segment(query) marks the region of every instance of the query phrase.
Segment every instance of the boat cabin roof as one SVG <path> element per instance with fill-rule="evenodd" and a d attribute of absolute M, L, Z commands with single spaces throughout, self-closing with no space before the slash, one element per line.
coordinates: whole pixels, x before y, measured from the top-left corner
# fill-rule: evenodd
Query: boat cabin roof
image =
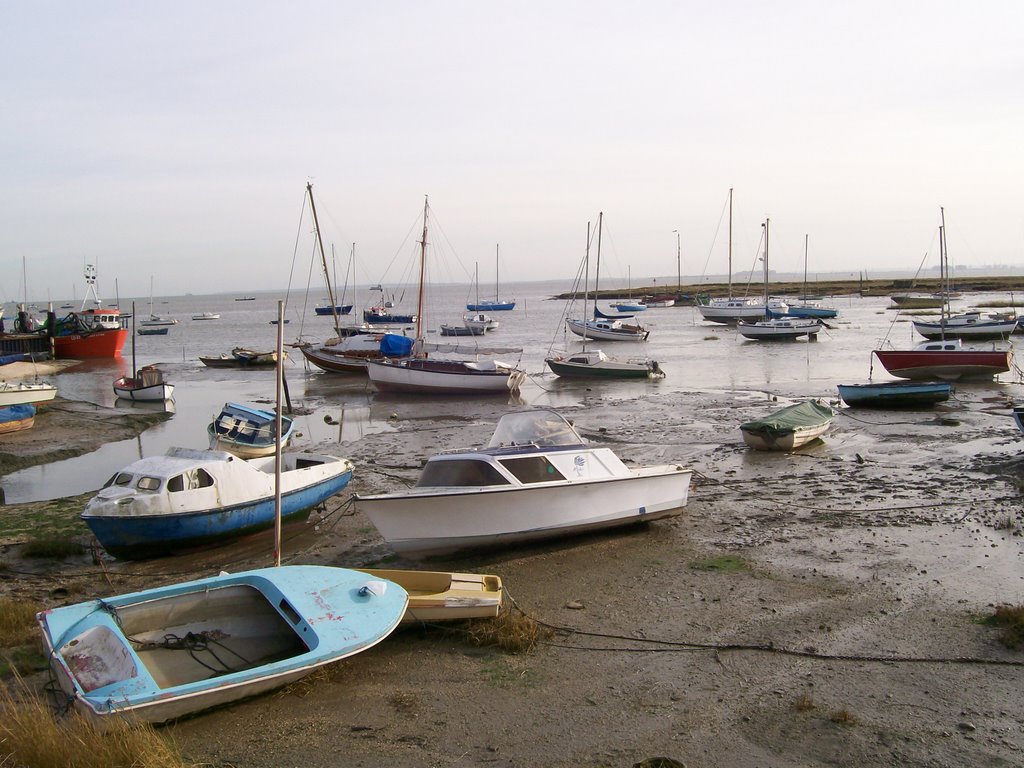
<path fill-rule="evenodd" d="M 935 340 L 922 343 L 915 347 L 915 351 L 958 351 L 962 349 L 961 339 L 957 339 Z"/>

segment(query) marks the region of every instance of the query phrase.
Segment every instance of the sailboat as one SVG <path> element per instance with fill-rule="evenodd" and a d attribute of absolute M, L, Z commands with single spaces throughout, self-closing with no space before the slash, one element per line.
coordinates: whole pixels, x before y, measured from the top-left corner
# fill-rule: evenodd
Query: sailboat
<path fill-rule="evenodd" d="M 599 212 L 597 259 L 597 265 L 595 277 L 594 306 L 594 320 L 588 320 L 585 311 L 582 319 L 567 319 L 566 324 L 570 331 L 581 337 L 609 341 L 622 340 L 627 341 L 646 341 L 650 333 L 648 329 L 639 323 L 623 323 L 621 319 L 610 317 L 600 312 L 597 306 L 603 215 Z"/>
<path fill-rule="evenodd" d="M 816 318 L 772 317 L 768 303 L 769 272 L 768 265 L 769 220 L 766 219 L 762 226 L 764 230 L 764 293 L 763 318 L 755 322 L 739 320 L 737 326 L 741 335 L 751 340 L 792 340 L 805 336 L 809 339 L 817 335 L 822 326 L 821 320 Z"/>
<path fill-rule="evenodd" d="M 420 250 L 418 304 L 416 316 L 416 338 L 412 356 L 399 359 L 367 360 L 367 372 L 371 381 L 378 390 L 389 392 L 448 394 L 505 394 L 518 391 L 527 374 L 514 365 L 493 359 L 466 360 L 426 357 L 422 322 L 423 316 L 424 282 L 426 271 L 426 249 L 428 237 L 429 201 L 425 200 L 423 218 L 423 228 Z"/>
<path fill-rule="evenodd" d="M 162 373 L 158 367 L 152 365 L 137 369 L 136 364 L 135 335 L 132 335 L 132 373 L 131 377 L 122 376 L 113 382 L 113 389 L 116 396 L 127 400 L 142 401 L 163 401 L 172 399 L 174 386 L 164 381 Z M 134 301 L 132 306 L 133 326 L 134 324 L 135 308 Z"/>
<path fill-rule="evenodd" d="M 148 319 L 142 321 L 141 324 L 144 328 L 149 327 L 169 326 L 178 324 L 178 320 L 174 318 L 165 318 L 157 316 L 153 312 L 153 278 L 151 274 L 150 283 L 149 312 Z M 152 335 L 150 334 L 142 334 L 145 335 Z"/>
<path fill-rule="evenodd" d="M 344 304 L 344 291 L 341 299 L 341 303 L 336 304 L 332 303 L 319 303 L 314 308 L 315 315 L 322 316 L 347 315 L 351 313 L 353 308 L 353 304 Z M 346 289 L 348 282 L 348 274 L 354 270 L 355 243 L 353 243 L 350 258 L 349 269 L 346 273 Z M 332 244 L 332 266 L 336 268 L 336 263 L 334 251 L 334 247 Z M 335 275 L 335 285 L 337 284 L 336 273 Z"/>
<path fill-rule="evenodd" d="M 649 307 L 642 301 L 633 302 L 632 298 L 631 287 L 631 268 L 627 266 L 627 300 L 623 301 L 619 301 L 612 304 L 619 312 L 639 312 L 644 311 Z"/>
<path fill-rule="evenodd" d="M 1013 362 L 1013 348 L 981 350 L 963 348 L 961 338 L 947 338 L 945 333 L 946 323 L 940 323 L 940 338 L 919 344 L 912 350 L 874 350 L 873 354 L 888 372 L 895 377 L 914 380 L 934 379 L 949 380 L 992 378 L 1011 369 Z M 939 229 L 940 277 L 943 293 L 942 320 L 948 322 L 948 260 L 944 216 L 944 209 L 940 208 L 941 225 Z"/>
<path fill-rule="evenodd" d="M 769 309 L 773 312 L 783 314 L 789 309 L 785 303 L 777 301 L 769 302 L 767 295 L 762 303 L 752 298 L 737 298 L 732 296 L 732 255 L 733 245 L 732 240 L 733 218 L 733 189 L 729 188 L 728 201 L 729 218 L 728 223 L 728 297 L 713 299 L 705 304 L 699 304 L 698 308 L 704 320 L 727 324 L 745 320 L 756 321 L 765 317 Z"/>
<path fill-rule="evenodd" d="M 790 304 L 786 314 L 791 317 L 804 318 L 835 318 L 838 314 L 837 310 L 822 306 L 819 302 L 810 300 L 807 293 L 807 268 L 809 235 L 805 234 L 805 243 L 803 289 L 799 304 Z"/>
<path fill-rule="evenodd" d="M 499 327 L 500 323 L 482 311 L 476 311 L 475 314 L 467 314 L 463 316 L 464 328 L 469 332 L 464 335 L 480 335 L 487 331 L 495 330 Z M 479 285 L 478 264 L 475 265 L 476 306 L 480 306 L 479 291 Z M 446 326 L 442 325 L 442 335 Z"/>
<path fill-rule="evenodd" d="M 496 275 L 495 300 L 486 299 L 481 301 L 478 297 L 475 303 L 467 303 L 466 310 L 473 312 L 500 311 L 509 311 L 514 309 L 516 302 L 514 299 L 510 301 L 502 301 L 500 298 L 499 285 L 499 245 L 496 245 Z"/>
<path fill-rule="evenodd" d="M 349 326 L 344 328 L 340 325 L 338 308 L 331 282 L 320 232 L 311 183 L 307 183 L 307 193 L 314 226 L 315 236 L 329 298 L 328 306 L 332 308 L 335 337 L 320 345 L 302 344 L 298 346 L 308 362 L 325 371 L 336 373 L 366 373 L 366 360 L 387 355 L 408 355 L 412 347 L 412 340 L 399 335 Z"/>
<path fill-rule="evenodd" d="M 582 346 L 582 351 L 546 357 L 545 362 L 557 376 L 581 378 L 644 378 L 665 375 L 657 362 L 648 358 L 621 360 L 609 357 L 599 349 L 587 349 L 588 330 L 584 327 Z M 583 316 L 587 317 L 587 306 L 589 274 L 590 222 L 588 222 L 584 275 L 584 303 Z M 598 240 L 600 244 L 600 215 Z"/>

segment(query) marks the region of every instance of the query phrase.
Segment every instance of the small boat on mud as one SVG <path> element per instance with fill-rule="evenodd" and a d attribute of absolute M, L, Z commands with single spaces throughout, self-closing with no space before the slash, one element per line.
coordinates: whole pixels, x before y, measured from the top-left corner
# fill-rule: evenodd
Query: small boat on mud
<path fill-rule="evenodd" d="M 27 404 L 37 405 L 41 403 L 52 401 L 56 396 L 57 388 L 51 384 L 0 381 L 0 407 Z"/>
<path fill-rule="evenodd" d="M 908 409 L 928 407 L 949 399 L 953 386 L 948 382 L 893 381 L 874 384 L 850 385 L 837 385 L 839 396 L 850 407 L 886 408 L 891 409 Z"/>
<path fill-rule="evenodd" d="M 174 386 L 164 380 L 162 372 L 155 364 L 138 369 L 134 376 L 123 376 L 114 381 L 113 388 L 116 397 L 129 400 L 148 401 L 162 401 L 172 399 Z"/>
<path fill-rule="evenodd" d="M 228 452 L 245 459 L 272 455 L 275 451 L 276 412 L 258 409 L 235 403 L 227 402 L 207 428 L 210 449 Z M 281 446 L 287 445 L 293 433 L 293 422 L 291 418 L 282 414 L 281 418 L 282 430 Z"/>
<path fill-rule="evenodd" d="M 565 418 L 550 409 L 506 413 L 500 420 L 487 447 L 439 453 L 428 460 L 415 487 L 387 495 L 356 495 L 356 508 L 368 517 L 394 551 L 413 556 L 437 555 L 467 549 L 501 546 L 610 528 L 678 515 L 686 503 L 692 471 L 678 464 L 628 468 L 610 448 L 589 446 Z"/>
<path fill-rule="evenodd" d="M 832 409 L 815 401 L 806 401 L 780 409 L 762 418 L 742 423 L 740 427 L 744 441 L 749 447 L 759 450 L 793 451 L 819 438 L 828 428 L 834 415 Z"/>
<path fill-rule="evenodd" d="M 466 573 L 411 570 L 361 569 L 365 574 L 399 584 L 408 594 L 410 600 L 402 623 L 460 620 L 475 618 L 492 618 L 498 615 L 502 606 L 503 586 L 500 576 Z"/>
<path fill-rule="evenodd" d="M 158 724 L 265 692 L 300 679 L 317 668 L 368 649 L 387 637 L 405 616 L 409 596 L 398 584 L 356 570 L 306 565 L 262 569 L 216 576 L 47 610 L 37 615 L 45 650 L 65 708 L 70 706 L 101 727 L 114 716 Z"/>
<path fill-rule="evenodd" d="M 34 424 L 34 418 L 36 414 L 36 407 L 31 404 L 18 404 L 20 405 L 0 406 L 0 435 L 30 429 Z"/>
<path fill-rule="evenodd" d="M 173 447 L 165 455 L 139 459 L 116 473 L 87 504 L 81 516 L 104 548 L 117 558 L 142 559 L 240 537 L 274 525 L 275 489 L 274 456 L 245 460 L 226 452 Z M 281 517 L 284 522 L 305 520 L 311 509 L 342 490 L 352 478 L 352 464 L 348 459 L 312 453 L 287 453 L 282 456 L 281 479 Z"/>

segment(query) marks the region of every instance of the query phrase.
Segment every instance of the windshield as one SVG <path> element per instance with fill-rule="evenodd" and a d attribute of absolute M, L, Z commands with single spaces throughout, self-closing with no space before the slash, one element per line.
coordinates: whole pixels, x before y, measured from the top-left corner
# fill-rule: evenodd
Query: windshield
<path fill-rule="evenodd" d="M 506 414 L 501 418 L 489 443 L 488 448 L 536 443 L 541 446 L 579 445 L 584 442 L 571 424 L 556 412 L 545 409 Z"/>

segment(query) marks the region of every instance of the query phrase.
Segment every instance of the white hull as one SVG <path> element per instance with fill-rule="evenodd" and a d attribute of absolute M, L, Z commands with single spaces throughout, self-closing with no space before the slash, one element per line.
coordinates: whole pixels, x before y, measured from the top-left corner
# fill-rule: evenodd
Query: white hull
<path fill-rule="evenodd" d="M 115 382 L 114 391 L 116 396 L 123 399 L 137 401 L 160 401 L 172 399 L 174 386 L 170 384 L 161 384 L 143 387 L 134 388 L 126 387 L 119 387 Z"/>
<path fill-rule="evenodd" d="M 799 448 L 822 436 L 828 429 L 830 422 L 806 427 L 797 428 L 792 431 L 779 435 L 774 435 L 757 432 L 751 432 L 741 429 L 744 441 L 749 447 L 759 450 L 791 451 Z"/>
<path fill-rule="evenodd" d="M 645 341 L 648 337 L 649 331 L 641 325 L 624 325 L 619 320 L 609 321 L 584 321 L 569 319 L 567 325 L 570 331 L 579 336 L 589 339 L 612 341 Z"/>
<path fill-rule="evenodd" d="M 444 394 L 505 393 L 517 391 L 525 378 L 525 373 L 517 369 L 499 366 L 492 370 L 485 370 L 486 366 L 482 366 L 481 370 L 471 372 L 423 370 L 398 363 L 367 361 L 367 372 L 372 383 L 381 391 Z"/>
<path fill-rule="evenodd" d="M 764 303 L 754 303 L 741 300 L 732 300 L 725 302 L 713 302 L 707 305 L 699 305 L 698 308 L 704 320 L 726 324 L 739 322 L 739 320 L 756 321 L 764 318 L 766 313 Z"/>
<path fill-rule="evenodd" d="M 51 401 L 55 398 L 57 391 L 56 387 L 48 385 L 18 384 L 13 384 L 5 382 L 0 382 L 0 407 L 27 404 L 36 404 Z"/>
<path fill-rule="evenodd" d="M 742 321 L 738 322 L 738 329 L 741 335 L 752 340 L 792 340 L 806 336 L 810 338 L 816 336 L 821 329 L 822 325 L 818 320 L 804 320 L 800 319 L 792 320 L 777 319 L 754 323 Z"/>
<path fill-rule="evenodd" d="M 464 549 L 493 546 L 573 534 L 653 520 L 679 514 L 686 503 L 692 472 L 676 464 L 631 469 L 628 477 L 535 484 L 525 488 L 489 487 L 477 489 L 425 488 L 420 492 L 357 498 L 357 508 L 368 517 L 391 547 L 398 553 L 418 556 L 437 555 Z"/>

